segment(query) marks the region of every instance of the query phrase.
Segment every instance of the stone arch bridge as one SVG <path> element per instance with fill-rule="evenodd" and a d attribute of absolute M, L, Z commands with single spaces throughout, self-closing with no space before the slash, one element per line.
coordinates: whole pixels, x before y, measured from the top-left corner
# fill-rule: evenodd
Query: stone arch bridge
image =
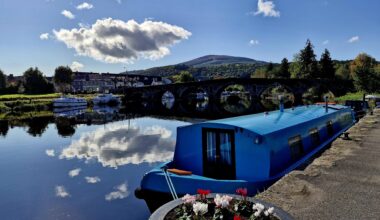
<path fill-rule="evenodd" d="M 160 104 L 163 94 L 168 91 L 174 95 L 175 101 L 177 103 L 186 100 L 191 92 L 200 91 L 207 93 L 210 104 L 215 104 L 220 98 L 222 93 L 228 86 L 237 84 L 243 86 L 253 102 L 261 101 L 259 100 L 264 91 L 270 88 L 281 86 L 294 95 L 294 105 L 298 105 L 302 104 L 302 97 L 310 88 L 314 88 L 318 91 L 324 92 L 328 91 L 333 93 L 336 96 L 340 96 L 345 94 L 354 90 L 353 82 L 349 80 L 308 79 L 268 79 L 246 78 L 227 78 L 225 79 L 211 80 L 196 82 L 181 83 L 162 85 L 139 87 L 124 88 L 125 100 L 127 102 L 134 102 L 141 103 L 143 102 Z"/>

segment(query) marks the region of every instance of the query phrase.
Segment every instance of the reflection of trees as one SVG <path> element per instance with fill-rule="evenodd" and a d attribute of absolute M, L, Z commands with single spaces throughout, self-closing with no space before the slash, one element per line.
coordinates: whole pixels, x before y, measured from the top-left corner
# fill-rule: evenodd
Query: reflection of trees
<path fill-rule="evenodd" d="M 49 123 L 49 118 L 41 117 L 37 117 L 39 118 L 32 118 L 28 120 L 27 124 L 29 127 L 27 131 L 29 134 L 35 137 L 36 136 L 40 136 L 43 134 L 47 127 Z"/>
<path fill-rule="evenodd" d="M 4 138 L 7 134 L 9 129 L 9 124 L 7 120 L 0 120 L 0 136 L 4 136 Z"/>
<path fill-rule="evenodd" d="M 303 102 L 305 104 L 312 104 L 318 102 L 324 101 L 324 97 L 327 96 L 329 101 L 333 101 L 335 97 L 333 93 L 327 89 L 325 88 L 310 87 L 302 96 Z"/>
<path fill-rule="evenodd" d="M 280 100 L 279 97 L 282 96 L 283 98 L 284 104 L 286 107 L 290 107 L 294 102 L 294 97 L 293 93 L 286 88 L 280 85 L 280 86 L 271 87 L 267 89 L 261 94 L 260 99 L 261 97 L 261 102 L 265 109 L 270 110 L 278 109 Z"/>
<path fill-rule="evenodd" d="M 71 137 L 75 132 L 75 123 L 74 119 L 67 118 L 63 117 L 59 117 L 55 119 L 55 122 L 58 133 L 60 135 L 63 137 Z"/>
<path fill-rule="evenodd" d="M 230 85 L 226 87 L 223 91 L 221 95 L 221 104 L 226 111 L 235 114 L 241 114 L 247 111 L 250 107 L 252 103 L 251 104 L 251 99 L 250 94 L 245 88 L 243 85 L 235 84 L 234 85 Z"/>

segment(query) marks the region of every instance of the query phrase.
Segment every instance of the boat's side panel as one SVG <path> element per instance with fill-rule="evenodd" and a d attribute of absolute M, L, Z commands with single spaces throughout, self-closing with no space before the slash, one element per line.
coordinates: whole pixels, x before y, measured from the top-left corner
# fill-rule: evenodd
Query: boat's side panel
<path fill-rule="evenodd" d="M 282 130 L 269 134 L 266 138 L 273 141 L 270 147 L 271 155 L 271 165 L 270 172 L 271 176 L 275 176 L 285 170 L 297 161 L 293 161 L 289 145 L 289 139 L 299 135 L 302 140 L 302 150 L 303 148 L 302 157 L 298 158 L 301 160 L 305 159 L 304 157 L 317 148 L 320 148 L 323 143 L 331 139 L 332 136 L 338 135 L 354 123 L 354 119 L 352 113 L 349 109 L 344 109 L 331 114 L 327 114 L 326 116 L 313 120 Z M 310 132 L 313 129 L 317 129 L 319 138 L 319 142 L 315 143 L 311 137 Z M 330 120 L 332 122 L 333 134 L 329 134 L 327 125 Z"/>
<path fill-rule="evenodd" d="M 233 126 L 214 124 L 202 123 L 197 125 L 178 128 L 177 135 L 177 140 L 174 160 L 175 167 L 180 169 L 189 170 L 198 175 L 203 175 L 203 162 L 202 139 L 202 128 L 226 129 L 234 131 L 235 149 L 235 157 L 236 179 L 253 180 L 269 178 L 269 152 L 263 141 L 261 135 L 259 138 L 260 142 L 256 145 L 255 140 L 259 135 L 244 129 L 237 128 Z"/>

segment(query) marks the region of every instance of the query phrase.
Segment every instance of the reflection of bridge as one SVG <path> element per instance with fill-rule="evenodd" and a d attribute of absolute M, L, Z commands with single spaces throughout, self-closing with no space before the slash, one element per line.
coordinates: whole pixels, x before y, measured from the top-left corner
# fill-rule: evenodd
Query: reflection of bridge
<path fill-rule="evenodd" d="M 194 82 L 143 87 L 137 88 L 125 88 L 125 100 L 128 102 L 140 102 L 155 103 L 157 104 L 161 102 L 162 95 L 167 91 L 171 92 L 174 96 L 176 103 L 185 101 L 186 102 L 190 96 L 198 91 L 202 91 L 208 94 L 210 105 L 215 104 L 220 101 L 221 94 L 229 86 L 237 84 L 238 85 L 242 85 L 248 93 L 253 103 L 258 103 L 263 95 L 268 89 L 275 88 L 280 86 L 294 95 L 294 104 L 297 105 L 302 104 L 303 95 L 311 88 L 313 88 L 320 93 L 332 92 L 335 96 L 340 96 L 354 89 L 353 82 L 348 80 L 331 80 L 319 79 L 315 80 L 305 79 L 259 79 L 251 78 L 247 79 L 241 78 L 226 78 L 228 79 L 213 80 Z"/>

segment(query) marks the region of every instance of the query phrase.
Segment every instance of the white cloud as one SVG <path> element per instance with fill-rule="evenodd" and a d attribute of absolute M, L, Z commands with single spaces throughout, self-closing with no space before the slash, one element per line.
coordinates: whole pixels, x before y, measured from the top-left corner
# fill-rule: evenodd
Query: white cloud
<path fill-rule="evenodd" d="M 355 36 L 351 37 L 348 41 L 348 43 L 351 43 L 358 42 L 360 38 L 358 37 L 360 36 Z"/>
<path fill-rule="evenodd" d="M 80 23 L 82 22 L 78 23 L 78 26 L 81 28 L 87 28 L 87 29 L 91 27 L 90 25 L 86 23 Z"/>
<path fill-rule="evenodd" d="M 122 0 L 117 0 L 115 1 L 119 4 L 122 4 Z"/>
<path fill-rule="evenodd" d="M 54 30 L 53 31 L 57 40 L 65 43 L 68 48 L 74 48 L 78 55 L 86 56 L 109 63 L 129 63 L 140 58 L 144 58 L 154 60 L 162 58 L 170 53 L 169 47 L 191 36 L 191 33 L 183 28 L 162 22 L 147 20 L 140 24 L 133 20 L 125 22 L 121 20 L 115 20 L 110 17 L 105 19 L 97 20 L 90 28 L 82 27 L 78 29 L 75 28 L 70 30 L 66 29 Z"/>
<path fill-rule="evenodd" d="M 75 17 L 75 15 L 73 14 L 71 14 L 73 13 L 67 10 L 64 10 L 60 13 L 69 19 L 74 19 Z"/>
<path fill-rule="evenodd" d="M 94 184 L 99 182 L 102 180 L 100 178 L 96 176 L 94 177 L 88 177 L 86 176 L 85 178 L 88 184 L 89 183 Z"/>
<path fill-rule="evenodd" d="M 113 187 L 117 190 L 109 193 L 110 194 L 105 195 L 105 199 L 108 201 L 114 200 L 117 199 L 122 199 L 126 198 L 129 194 L 128 187 L 126 183 L 124 183 L 120 185 L 115 187 Z"/>
<path fill-rule="evenodd" d="M 49 33 L 43 33 L 38 37 L 42 40 L 45 40 L 49 39 Z"/>
<path fill-rule="evenodd" d="M 326 40 L 321 43 L 324 45 L 325 45 L 329 44 L 329 40 Z"/>
<path fill-rule="evenodd" d="M 252 46 L 257 45 L 260 43 L 258 42 L 260 41 L 256 40 L 253 39 L 249 41 L 249 45 Z"/>
<path fill-rule="evenodd" d="M 76 61 L 73 61 L 71 65 L 70 64 L 70 68 L 73 70 L 71 71 L 78 71 L 84 67 L 85 66 L 81 63 Z"/>
<path fill-rule="evenodd" d="M 94 6 L 92 4 L 85 2 L 83 2 L 83 3 L 77 6 L 76 9 L 79 10 L 88 9 L 92 9 Z"/>
<path fill-rule="evenodd" d="M 71 178 L 72 178 L 79 175 L 79 174 L 81 170 L 82 169 L 78 168 L 76 169 L 70 170 L 68 174 Z"/>
<path fill-rule="evenodd" d="M 64 186 L 56 186 L 55 189 L 56 196 L 62 198 L 69 197 L 70 195 L 67 191 Z"/>
<path fill-rule="evenodd" d="M 46 150 L 45 151 L 46 155 L 48 155 L 50 157 L 54 157 L 55 156 L 55 152 L 54 149 L 48 149 Z"/>
<path fill-rule="evenodd" d="M 75 158 L 89 160 L 96 160 L 101 163 L 104 167 L 110 167 L 117 168 L 120 166 L 127 164 L 132 164 L 163 162 L 172 158 L 175 145 L 171 131 L 163 127 L 157 126 L 153 126 L 142 129 L 134 125 L 130 126 L 126 125 L 115 125 L 104 128 L 100 128 L 91 132 L 83 133 L 79 140 L 73 141 L 70 146 L 69 146 L 62 151 L 59 157 L 61 159 L 73 159 Z"/>
<path fill-rule="evenodd" d="M 262 14 L 266 17 L 280 17 L 280 12 L 275 10 L 275 5 L 272 1 L 258 0 L 257 9 L 257 11 L 253 13 L 255 14 L 253 15 L 257 15 Z"/>

